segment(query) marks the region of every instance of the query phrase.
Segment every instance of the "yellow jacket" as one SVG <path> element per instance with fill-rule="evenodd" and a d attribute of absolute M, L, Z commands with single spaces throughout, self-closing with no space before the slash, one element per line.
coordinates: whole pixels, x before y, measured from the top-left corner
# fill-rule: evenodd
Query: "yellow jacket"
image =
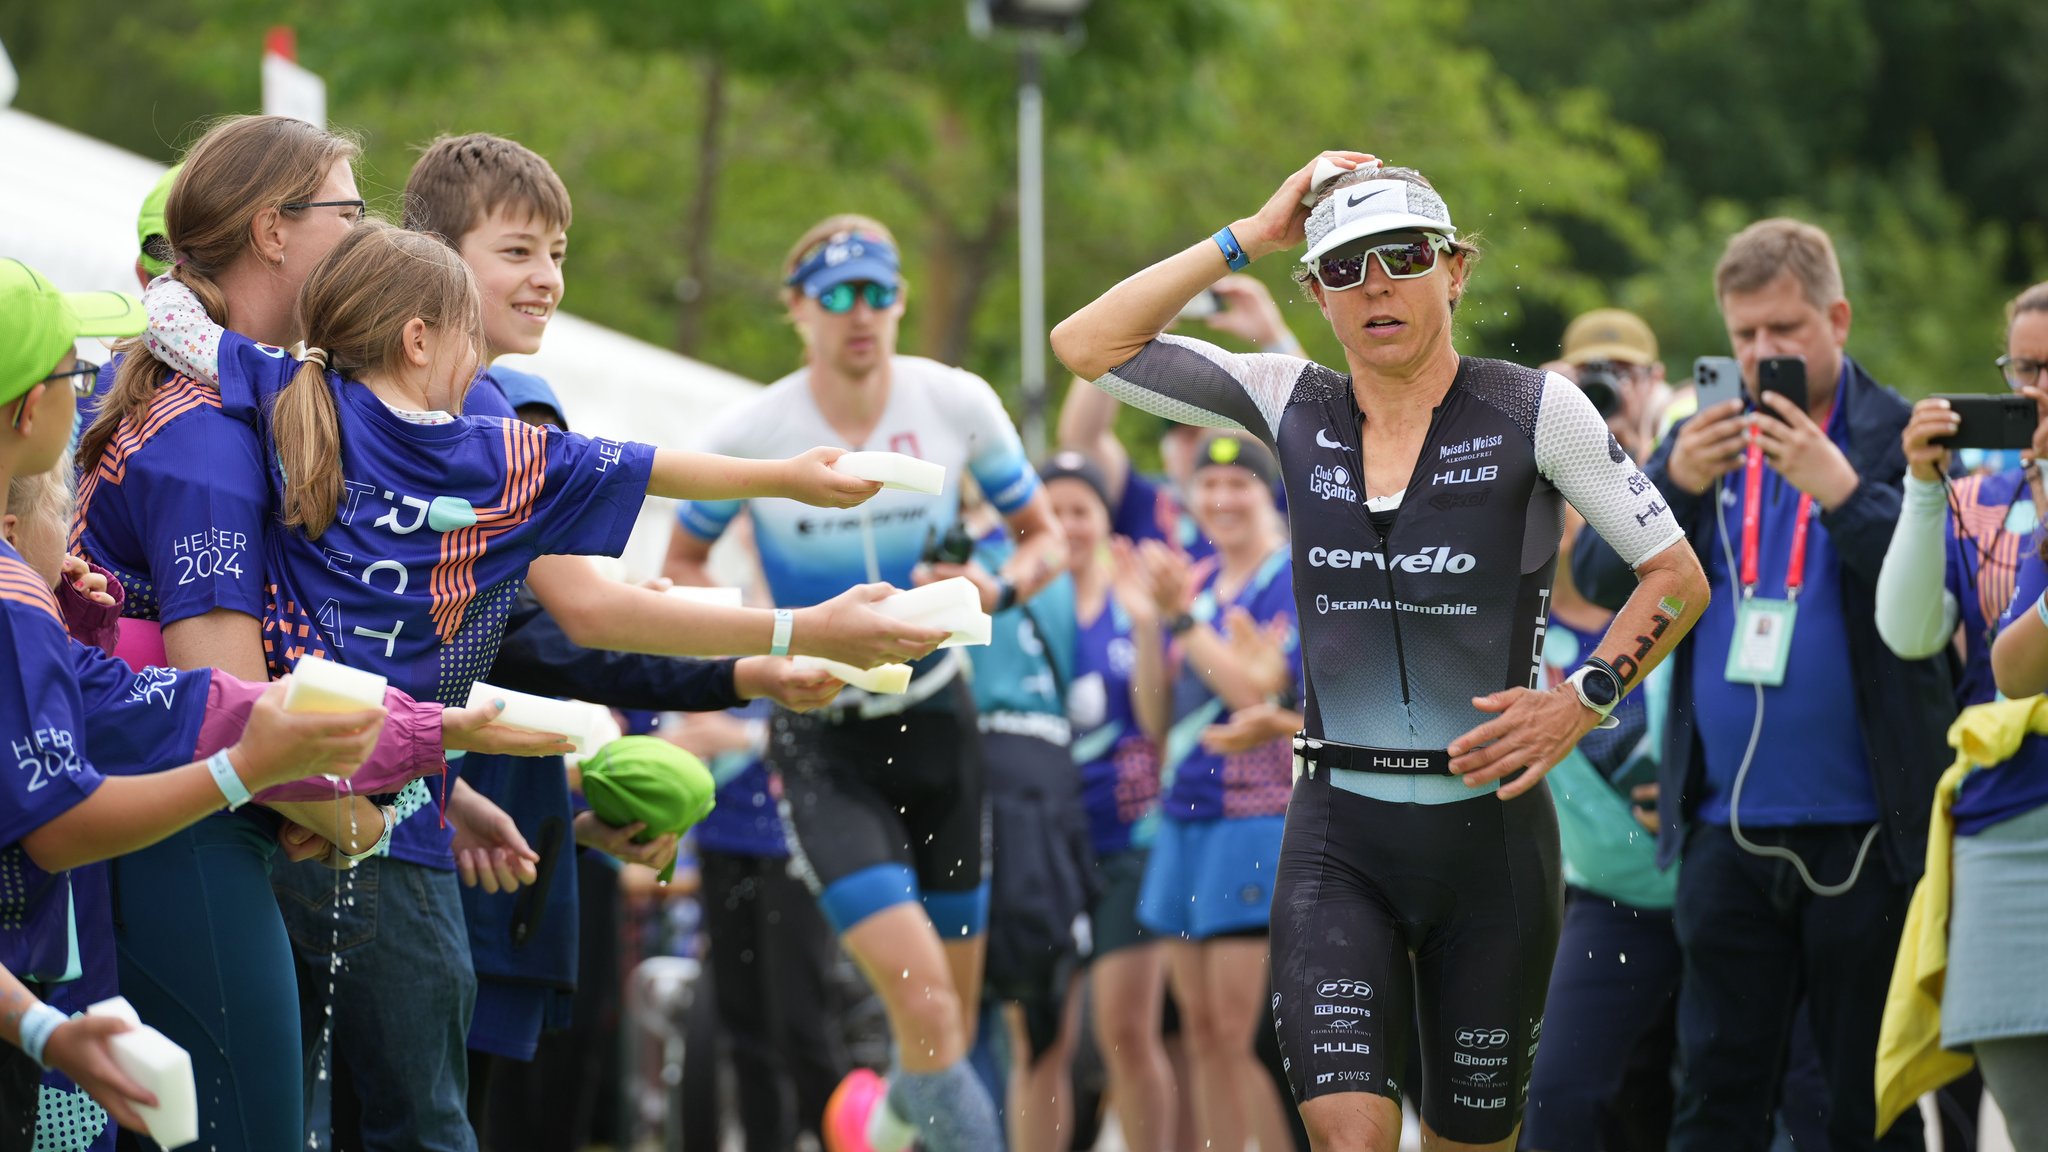
<path fill-rule="evenodd" d="M 2015 701 L 2002 700 L 1965 709 L 1950 728 L 1948 739 L 1958 758 L 1939 780 L 1931 821 L 1924 875 L 1916 887 L 1903 929 L 1884 1012 L 1876 1062 L 1877 1132 L 1881 1135 L 1924 1094 L 1955 1080 L 1973 1067 L 1972 1057 L 1942 1048 L 1940 1012 L 1946 974 L 1954 828 L 1951 806 L 1961 782 L 1973 768 L 1992 768 L 2010 758 L 2027 735 L 2048 735 L 2048 697 L 2037 696 Z"/>

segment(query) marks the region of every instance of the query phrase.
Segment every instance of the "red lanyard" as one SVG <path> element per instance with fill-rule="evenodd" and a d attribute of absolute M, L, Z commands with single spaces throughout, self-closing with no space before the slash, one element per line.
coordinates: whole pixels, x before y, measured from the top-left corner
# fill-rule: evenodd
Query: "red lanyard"
<path fill-rule="evenodd" d="M 1743 595 L 1752 595 L 1759 581 L 1758 565 L 1761 512 L 1761 484 L 1764 462 L 1760 439 L 1753 424 L 1749 430 L 1745 461 L 1741 578 Z M 1803 583 L 1807 539 L 1813 499 L 1812 494 L 1802 493 L 1798 502 L 1788 559 L 1785 587 L 1786 599 L 1795 600 Z M 1832 415 L 1832 404 L 1819 423 L 1824 435 Z"/>

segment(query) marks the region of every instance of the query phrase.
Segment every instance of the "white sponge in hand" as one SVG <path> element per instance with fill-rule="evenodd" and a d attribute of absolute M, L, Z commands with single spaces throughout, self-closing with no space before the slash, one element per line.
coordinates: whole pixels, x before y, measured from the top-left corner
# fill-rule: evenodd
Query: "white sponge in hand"
<path fill-rule="evenodd" d="M 347 713 L 383 707 L 388 681 L 384 676 L 310 655 L 301 658 L 294 667 L 283 705 L 286 712 Z"/>
<path fill-rule="evenodd" d="M 559 700 L 509 690 L 479 682 L 473 683 L 466 705 L 472 708 L 496 700 L 504 701 L 504 710 L 491 722 L 530 731 L 559 734 L 568 739 L 580 755 L 588 750 L 592 734 L 592 706 L 580 702 Z"/>
<path fill-rule="evenodd" d="M 818 657 L 798 656 L 793 658 L 801 668 L 821 670 L 852 686 L 874 694 L 889 695 L 905 693 L 909 685 L 913 670 L 910 665 L 898 663 L 883 664 L 869 669 L 862 669 L 836 661 Z"/>
<path fill-rule="evenodd" d="M 943 492 L 946 471 L 944 466 L 899 453 L 874 451 L 847 452 L 836 459 L 833 466 L 839 471 L 857 478 L 881 483 L 883 487 L 934 495 Z"/>
<path fill-rule="evenodd" d="M 87 1008 L 87 1015 L 112 1016 L 128 1021 L 131 1030 L 109 1038 L 109 1047 L 117 1064 L 127 1076 L 158 1099 L 155 1107 L 136 1106 L 136 1112 L 144 1122 L 151 1138 L 167 1150 L 195 1142 L 198 1135 L 198 1120 L 193 1072 L 189 1054 L 154 1028 L 140 1022 L 132 1006 L 123 997 L 115 997 Z"/>
<path fill-rule="evenodd" d="M 940 647 L 989 644 L 992 636 L 992 619 L 981 610 L 981 594 L 979 588 L 965 577 L 953 577 L 894 594 L 874 603 L 874 609 L 885 616 L 906 622 L 947 629 L 951 635 Z"/>

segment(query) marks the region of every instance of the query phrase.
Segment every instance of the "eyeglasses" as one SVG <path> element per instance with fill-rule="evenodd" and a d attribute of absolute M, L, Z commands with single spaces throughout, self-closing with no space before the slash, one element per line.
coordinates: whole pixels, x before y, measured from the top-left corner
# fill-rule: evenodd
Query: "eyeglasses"
<path fill-rule="evenodd" d="M 842 282 L 824 290 L 816 298 L 820 306 L 830 314 L 845 314 L 852 310 L 857 296 L 865 301 L 872 310 L 881 311 L 893 306 L 899 296 L 899 286 L 870 282 L 858 283 Z"/>
<path fill-rule="evenodd" d="M 361 199 L 347 199 L 342 200 L 289 202 L 279 206 L 282 211 L 300 211 L 305 209 L 323 207 L 334 207 L 353 210 L 352 214 L 344 213 L 344 217 L 352 224 L 362 219 L 367 207 L 366 201 Z"/>
<path fill-rule="evenodd" d="M 88 398 L 95 394 L 100 366 L 81 360 L 76 362 L 75 368 L 51 374 L 43 379 L 43 383 L 67 382 L 77 397 Z"/>
<path fill-rule="evenodd" d="M 38 383 L 51 383 L 62 381 L 68 383 L 76 396 L 82 398 L 94 395 L 99 366 L 82 360 L 76 362 L 73 369 L 53 373 L 41 379 Z M 9 423 L 12 428 L 19 430 L 30 398 L 25 393 L 15 405 Z"/>
<path fill-rule="evenodd" d="M 2024 357 L 2001 356 L 1993 361 L 2010 388 L 2017 390 L 2032 383 L 2044 372 L 2048 372 L 2048 360 L 2041 360 Z"/>
<path fill-rule="evenodd" d="M 1362 250 L 1341 255 L 1325 255 L 1314 265 L 1314 276 L 1326 290 L 1341 291 L 1355 288 L 1366 279 L 1366 262 L 1369 257 L 1376 257 L 1386 275 L 1395 280 L 1412 279 L 1428 275 L 1438 264 L 1438 254 L 1452 251 L 1451 241 L 1439 234 L 1429 233 L 1419 238 L 1379 244 Z"/>

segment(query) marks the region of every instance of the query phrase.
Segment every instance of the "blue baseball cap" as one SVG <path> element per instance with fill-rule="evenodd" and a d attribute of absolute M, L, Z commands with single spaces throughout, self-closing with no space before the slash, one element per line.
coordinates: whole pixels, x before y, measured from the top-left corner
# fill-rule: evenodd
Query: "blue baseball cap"
<path fill-rule="evenodd" d="M 564 409 L 550 385 L 542 377 L 499 366 L 492 366 L 490 376 L 496 381 L 510 406 L 516 410 L 531 405 L 542 405 L 551 410 L 565 430 L 568 424 Z"/>
<path fill-rule="evenodd" d="M 898 286 L 900 279 L 900 264 L 896 249 L 884 239 L 856 232 L 834 236 L 804 259 L 786 281 L 787 286 L 800 288 L 807 297 L 815 298 L 831 287 L 847 282 L 870 282 L 890 287 Z"/>

